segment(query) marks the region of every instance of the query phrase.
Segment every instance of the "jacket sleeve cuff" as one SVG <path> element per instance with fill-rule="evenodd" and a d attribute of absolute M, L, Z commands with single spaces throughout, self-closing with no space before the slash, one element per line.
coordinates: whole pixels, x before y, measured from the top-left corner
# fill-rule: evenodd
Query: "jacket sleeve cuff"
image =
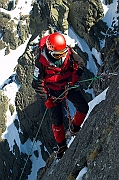
<path fill-rule="evenodd" d="M 80 68 L 76 71 L 76 75 L 80 76 L 78 77 L 82 76 L 82 74 L 84 70 L 81 68 Z"/>

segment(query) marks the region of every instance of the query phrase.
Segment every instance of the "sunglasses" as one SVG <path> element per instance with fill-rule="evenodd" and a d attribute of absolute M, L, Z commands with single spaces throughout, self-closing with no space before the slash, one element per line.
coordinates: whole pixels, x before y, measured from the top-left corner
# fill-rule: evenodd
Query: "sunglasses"
<path fill-rule="evenodd" d="M 65 57 L 68 50 L 66 47 L 63 51 L 50 51 L 50 53 L 52 56 L 53 57 L 56 59 L 60 59 L 61 57 Z"/>

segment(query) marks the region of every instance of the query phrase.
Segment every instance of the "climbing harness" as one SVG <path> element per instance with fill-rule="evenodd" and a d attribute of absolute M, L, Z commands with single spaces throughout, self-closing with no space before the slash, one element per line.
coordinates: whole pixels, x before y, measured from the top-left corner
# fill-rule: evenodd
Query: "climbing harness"
<path fill-rule="evenodd" d="M 65 97 L 66 99 L 66 103 L 68 114 L 68 116 L 66 116 L 70 119 L 69 123 L 71 122 L 71 118 L 69 109 L 68 104 L 67 94 L 69 90 L 79 88 L 80 84 L 77 84 L 73 86 L 68 85 L 70 86 L 67 86 L 67 88 L 65 88 L 64 92 L 60 94 L 61 95 L 56 98 L 55 96 L 53 103 L 54 102 L 58 101 L 56 100 L 60 100 L 62 101 Z M 22 177 L 27 164 L 29 159 L 34 146 L 36 140 L 39 132 L 41 128 L 43 122 L 47 113 L 48 109 L 47 107 L 44 113 L 41 121 L 37 132 L 35 137 L 33 141 L 33 143 L 30 149 L 30 151 L 27 158 L 21 173 L 19 180 L 21 180 Z M 112 76 L 113 76 L 117 75 L 116 71 L 115 73 L 104 72 L 106 73 L 102 73 L 101 75 L 93 77 L 89 79 L 79 81 L 78 83 L 86 82 L 91 81 L 91 82 L 88 87 L 90 87 L 95 80 L 102 79 L 100 80 L 104 81 L 108 79 Z"/>
<path fill-rule="evenodd" d="M 56 102 L 58 99 L 58 102 L 62 102 L 64 98 L 65 99 L 67 97 L 68 91 L 65 85 L 65 91 L 66 89 L 65 93 L 64 93 L 57 98 L 56 97 L 51 95 L 50 96 L 49 95 L 50 99 L 55 100 L 52 102 Z"/>

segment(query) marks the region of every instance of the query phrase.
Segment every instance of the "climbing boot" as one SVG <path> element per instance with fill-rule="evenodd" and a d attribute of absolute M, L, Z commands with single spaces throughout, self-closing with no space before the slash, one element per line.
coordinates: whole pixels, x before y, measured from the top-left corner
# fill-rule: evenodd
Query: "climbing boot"
<path fill-rule="evenodd" d="M 66 142 L 66 138 L 63 142 L 59 143 L 58 143 L 57 147 L 56 156 L 57 159 L 61 159 L 64 153 L 68 148 Z"/>
<path fill-rule="evenodd" d="M 84 120 L 86 115 L 85 113 L 82 113 L 78 111 L 76 111 L 76 112 L 72 120 L 71 119 L 70 129 L 70 133 L 72 136 L 76 136 L 78 132 L 80 129 L 80 127 Z"/>
<path fill-rule="evenodd" d="M 70 130 L 70 135 L 72 136 L 76 136 L 79 131 L 81 127 L 74 124 L 73 121 L 72 121 L 70 125 L 69 132 Z"/>

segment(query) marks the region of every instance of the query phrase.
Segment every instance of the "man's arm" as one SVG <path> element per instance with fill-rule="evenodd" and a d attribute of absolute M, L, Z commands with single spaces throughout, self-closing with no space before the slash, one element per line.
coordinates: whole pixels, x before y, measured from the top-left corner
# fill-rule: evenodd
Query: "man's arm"
<path fill-rule="evenodd" d="M 72 86 L 74 86 L 75 83 L 79 81 L 79 77 L 82 76 L 83 70 L 84 72 L 85 64 L 85 63 L 83 59 L 71 48 L 71 52 L 72 52 L 71 56 L 71 60 L 73 65 L 72 80 L 71 78 L 72 84 L 71 82 Z"/>
<path fill-rule="evenodd" d="M 34 72 L 32 84 L 32 86 L 36 92 L 41 98 L 46 100 L 47 98 L 47 92 L 44 80 L 44 74 L 42 65 L 39 61 L 39 58 L 37 58 L 35 63 Z"/>
<path fill-rule="evenodd" d="M 77 63 L 78 65 L 78 71 L 77 69 L 76 74 L 80 77 L 81 76 L 83 72 L 85 67 L 85 63 L 83 59 L 73 50 L 72 51 L 72 57 L 73 61 Z"/>

